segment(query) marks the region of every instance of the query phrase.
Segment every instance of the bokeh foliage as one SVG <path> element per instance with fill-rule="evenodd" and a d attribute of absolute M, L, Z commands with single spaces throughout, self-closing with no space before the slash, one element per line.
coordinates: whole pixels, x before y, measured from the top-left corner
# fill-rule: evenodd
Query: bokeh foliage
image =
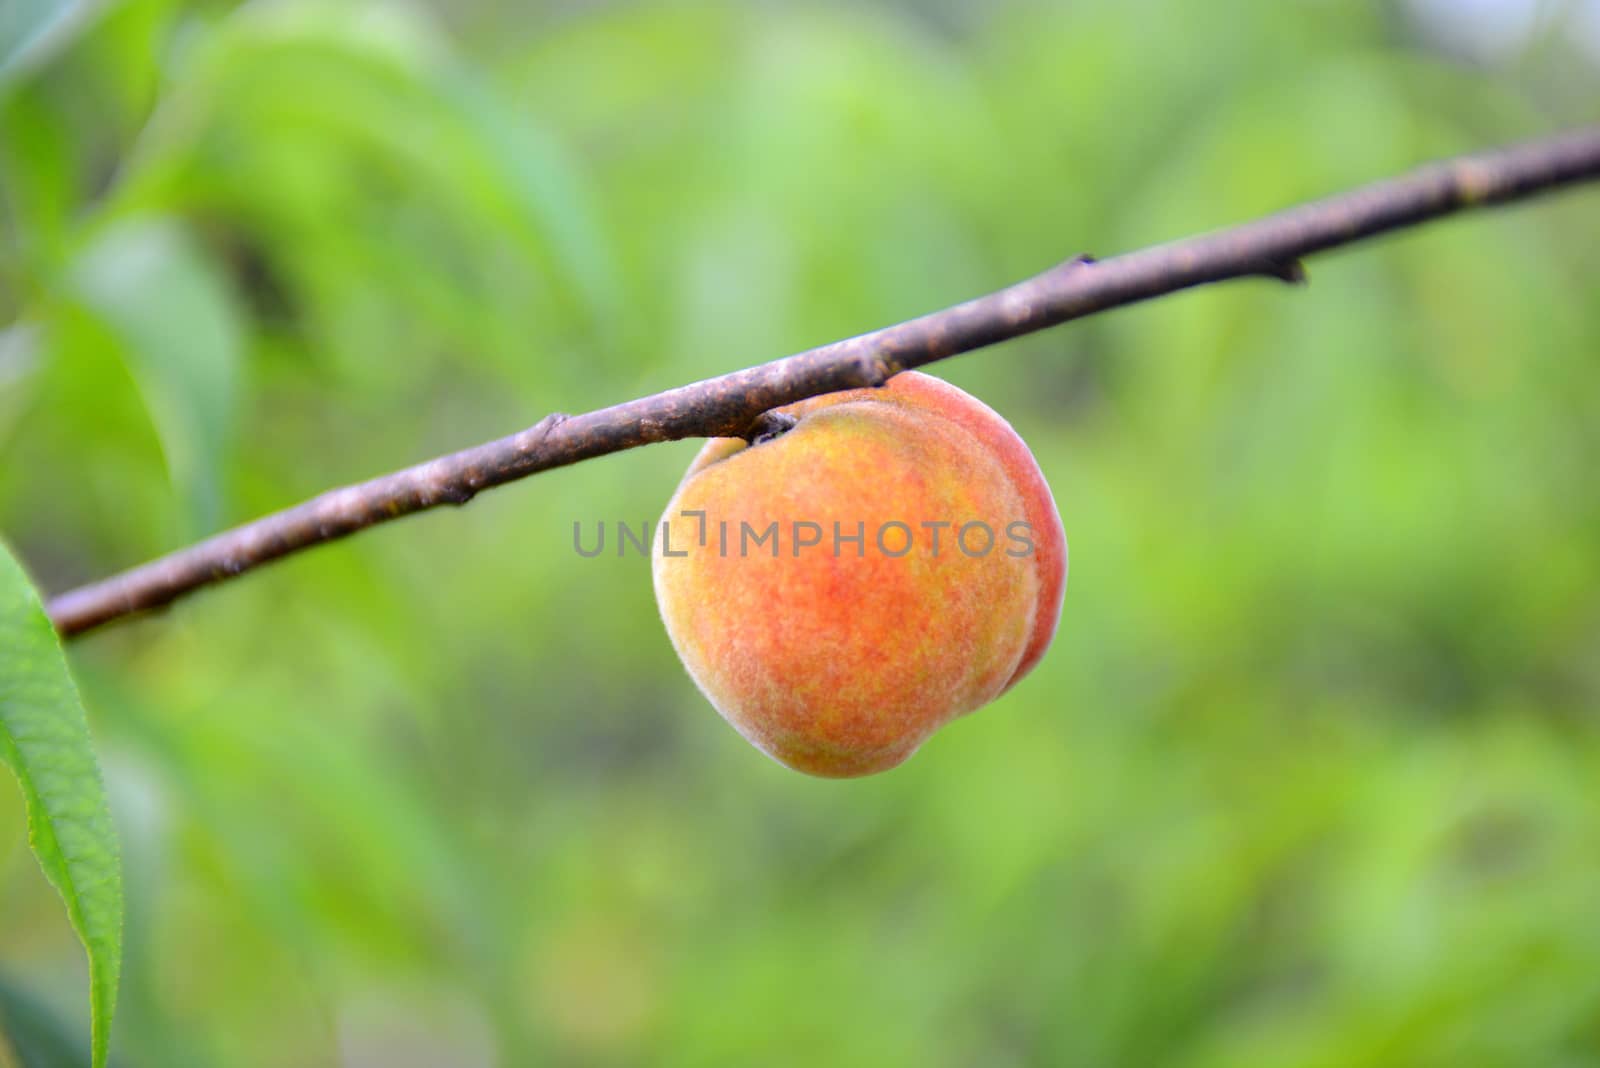
<path fill-rule="evenodd" d="M 127 949 L 113 1060 L 125 1065 L 666 1063 L 1292 1066 L 1600 1064 L 1600 363 L 1600 198 L 1588 191 L 1314 260 L 1306 292 L 1260 283 L 1182 295 L 940 365 L 1014 421 L 1052 479 L 1074 562 L 1057 646 L 1030 680 L 887 775 L 850 784 L 805 779 L 762 759 L 716 718 L 681 672 L 655 615 L 645 559 L 578 558 L 572 524 L 654 519 L 695 446 L 662 446 L 577 466 L 323 549 L 70 648 L 103 759 L 127 869 Z M 1407 7 L 1330 0 L 957 5 L 422 5 L 137 1 L 88 17 L 0 75 L 0 527 L 47 588 L 81 582 L 325 488 L 533 423 L 738 367 L 976 295 L 1080 251 L 1107 254 L 1247 218 L 1443 155 L 1600 118 L 1579 4 L 1551 4 L 1516 48 L 1470 55 Z M 0 787 L 0 1065 L 85 1031 L 81 953 L 26 848 L 21 797 Z"/>

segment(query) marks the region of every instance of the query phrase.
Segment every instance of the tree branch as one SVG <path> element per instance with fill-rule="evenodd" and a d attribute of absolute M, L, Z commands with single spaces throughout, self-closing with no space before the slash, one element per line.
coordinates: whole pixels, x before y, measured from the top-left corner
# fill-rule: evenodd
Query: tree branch
<path fill-rule="evenodd" d="M 60 594 L 47 607 L 61 635 L 69 637 L 135 613 L 157 608 L 204 586 L 226 580 L 278 558 L 399 517 L 446 504 L 462 505 L 482 491 L 538 472 L 655 442 L 695 437 L 758 436 L 774 429 L 762 416 L 771 409 L 822 393 L 879 385 L 896 373 L 1085 316 L 1208 283 L 1257 275 L 1302 283 L 1301 257 L 1462 211 L 1516 200 L 1578 182 L 1600 179 L 1599 125 L 1493 152 L 1460 157 L 1220 231 L 1095 262 L 1082 256 L 1013 286 L 932 314 L 726 375 L 576 416 L 552 415 L 520 433 L 326 493 L 98 582 Z"/>

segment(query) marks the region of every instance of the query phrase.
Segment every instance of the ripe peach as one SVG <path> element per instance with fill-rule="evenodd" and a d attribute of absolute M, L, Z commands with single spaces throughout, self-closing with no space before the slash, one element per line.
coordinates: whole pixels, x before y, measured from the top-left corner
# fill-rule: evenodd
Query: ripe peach
<path fill-rule="evenodd" d="M 653 556 L 654 586 L 667 633 L 691 676 L 716 709 L 753 744 L 788 767 L 825 777 L 863 776 L 903 763 L 940 725 L 986 704 L 1011 687 L 1041 659 L 1057 627 L 1067 570 L 1067 545 L 1049 488 L 1027 446 L 1000 416 L 964 391 L 924 374 L 907 371 L 880 388 L 846 391 L 805 400 L 780 410 L 797 422 L 779 437 L 753 445 L 734 438 L 709 440 L 690 467 L 658 526 Z"/>

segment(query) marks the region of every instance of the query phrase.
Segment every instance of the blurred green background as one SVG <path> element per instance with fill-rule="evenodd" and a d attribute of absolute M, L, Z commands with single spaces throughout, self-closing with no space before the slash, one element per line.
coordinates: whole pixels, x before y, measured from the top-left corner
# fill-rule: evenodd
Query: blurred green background
<path fill-rule="evenodd" d="M 1600 1065 L 1600 193 L 1587 190 L 1312 260 L 1309 291 L 1257 282 L 1163 299 L 938 366 L 1013 420 L 1051 479 L 1072 547 L 1073 571 L 1054 651 L 1015 693 L 938 735 L 906 766 L 868 781 L 813 781 L 765 760 L 720 721 L 680 669 L 655 613 L 646 559 L 576 556 L 572 524 L 655 519 L 697 444 L 664 445 L 576 466 L 316 551 L 73 645 L 128 868 L 127 958 L 113 1057 L 121 1066 L 512 1066 L 534 1064 L 1269 1066 Z M 319 491 L 532 424 L 757 362 L 989 291 L 1080 251 L 1105 255 L 1223 225 L 1447 155 L 1600 119 L 1600 2 L 1171 1 L 1035 4 L 207 3 L 7 1 L 0 14 L 0 428 L 0 527 L 46 590 L 62 590 Z M 27 848 L 19 793 L 5 784 L 0 811 L 0 1066 L 68 1064 L 87 1053 L 82 953 Z"/>

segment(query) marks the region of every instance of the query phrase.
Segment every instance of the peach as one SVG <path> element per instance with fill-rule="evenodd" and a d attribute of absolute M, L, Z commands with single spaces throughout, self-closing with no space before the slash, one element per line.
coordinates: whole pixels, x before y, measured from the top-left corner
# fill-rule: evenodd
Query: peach
<path fill-rule="evenodd" d="M 903 763 L 939 727 L 998 698 L 1039 662 L 1054 635 L 1065 586 L 1068 548 L 1050 491 L 1031 452 L 1006 421 L 971 395 L 928 375 L 907 371 L 883 386 L 819 396 L 781 409 L 795 424 L 772 440 L 711 439 L 694 460 L 657 528 L 653 557 L 654 586 L 666 630 L 688 673 L 719 713 L 749 741 L 783 765 L 823 777 L 860 777 Z"/>

